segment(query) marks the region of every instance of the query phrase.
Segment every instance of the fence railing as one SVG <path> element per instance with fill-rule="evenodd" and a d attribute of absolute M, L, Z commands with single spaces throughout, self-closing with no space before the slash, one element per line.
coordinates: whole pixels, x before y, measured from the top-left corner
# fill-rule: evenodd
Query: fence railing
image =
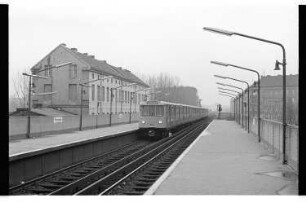
<path fill-rule="evenodd" d="M 276 158 L 280 159 L 284 158 L 283 155 L 283 126 L 282 122 L 271 120 L 265 119 L 261 119 L 261 124 L 260 128 L 261 140 L 265 148 L 267 149 L 276 156 Z M 285 158 L 287 161 L 288 165 L 292 168 L 298 173 L 298 168 L 299 158 L 298 153 L 299 147 L 298 149 L 299 135 L 299 126 L 287 124 L 286 129 L 285 141 L 286 143 Z M 250 132 L 257 136 L 258 134 L 258 123 L 257 117 L 250 117 Z M 244 123 L 244 127 L 247 131 L 247 116 L 243 116 Z M 238 122 L 238 119 L 235 120 Z"/>

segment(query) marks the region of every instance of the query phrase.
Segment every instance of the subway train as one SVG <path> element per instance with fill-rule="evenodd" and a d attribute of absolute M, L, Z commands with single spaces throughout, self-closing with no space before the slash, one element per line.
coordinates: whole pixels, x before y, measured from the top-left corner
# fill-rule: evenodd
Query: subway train
<path fill-rule="evenodd" d="M 147 138 L 158 139 L 171 136 L 174 131 L 184 126 L 189 124 L 194 121 L 204 118 L 208 116 L 208 109 L 182 104 L 173 103 L 161 101 L 145 101 L 140 104 L 140 114 L 138 136 L 140 138 Z"/>

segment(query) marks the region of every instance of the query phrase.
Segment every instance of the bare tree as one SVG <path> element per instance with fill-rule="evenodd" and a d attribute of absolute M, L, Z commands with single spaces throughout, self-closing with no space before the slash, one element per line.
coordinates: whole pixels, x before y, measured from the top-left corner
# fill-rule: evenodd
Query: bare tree
<path fill-rule="evenodd" d="M 14 77 L 12 80 L 15 93 L 14 92 L 14 96 L 10 97 L 10 104 L 14 105 L 17 107 L 27 107 L 28 96 L 29 78 L 21 74 L 23 73 L 19 72 L 14 76 Z M 22 71 L 25 72 L 27 71 Z"/>

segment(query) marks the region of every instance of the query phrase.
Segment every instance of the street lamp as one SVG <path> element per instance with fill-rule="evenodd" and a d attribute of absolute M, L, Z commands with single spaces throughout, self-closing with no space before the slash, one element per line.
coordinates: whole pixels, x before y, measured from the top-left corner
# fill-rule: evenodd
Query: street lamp
<path fill-rule="evenodd" d="M 235 94 L 229 93 L 228 92 L 219 90 L 220 93 L 229 94 L 227 95 L 237 96 Z"/>
<path fill-rule="evenodd" d="M 235 119 L 235 97 L 231 95 L 220 92 L 219 91 L 219 95 L 224 96 L 231 97 L 233 99 L 234 107 L 234 121 Z"/>
<path fill-rule="evenodd" d="M 243 91 L 245 91 L 241 88 L 236 86 L 231 85 L 218 82 L 215 82 L 219 85 L 226 86 L 234 88 L 239 89 L 242 91 L 241 93 L 242 101 L 243 99 Z M 239 120 L 238 122 L 240 125 L 240 118 L 241 120 L 240 113 L 240 97 L 238 94 L 238 100 L 239 98 L 238 102 L 238 106 L 239 104 L 238 109 Z M 242 114 L 243 112 L 243 106 L 242 108 Z M 243 125 L 243 119 L 242 121 L 242 127 Z"/>
<path fill-rule="evenodd" d="M 37 75 L 36 74 L 43 71 L 46 71 L 46 69 L 41 69 L 43 70 L 37 71 L 36 70 L 35 74 L 31 74 L 23 73 L 24 76 L 28 76 L 29 78 L 29 89 L 28 102 L 28 106 L 27 123 L 27 130 L 26 137 L 29 138 L 30 138 L 30 129 L 31 119 L 30 115 L 31 111 L 31 89 L 32 77 L 36 78 L 40 78 L 47 79 L 48 77 L 41 76 Z M 57 68 L 71 64 L 73 63 L 71 62 L 67 62 L 69 63 L 65 63 L 58 65 L 53 66 L 50 68 L 49 69 Z M 53 92 L 49 92 L 50 95 Z"/>
<path fill-rule="evenodd" d="M 280 47 L 282 49 L 283 57 L 283 61 L 281 64 L 277 59 L 276 61 L 274 70 L 280 70 L 279 65 L 282 65 L 283 67 L 283 164 L 287 164 L 286 153 L 286 124 L 287 126 L 286 119 L 286 52 L 284 47 L 281 43 L 264 39 L 248 35 L 240 33 L 223 30 L 214 28 L 204 27 L 203 29 L 207 31 L 211 31 L 212 32 L 229 36 L 235 35 L 247 38 L 252 39 L 263 42 L 276 45 Z M 260 117 L 258 117 L 258 122 L 260 122 Z M 260 141 L 260 135 L 259 137 L 259 143 Z M 260 93 L 257 94 L 260 95 Z"/>
<path fill-rule="evenodd" d="M 150 88 L 145 88 L 147 89 L 143 89 L 132 92 L 132 96 L 130 98 L 130 110 L 129 123 L 131 123 L 131 112 L 132 114 L 131 110 L 132 106 L 132 102 L 134 98 L 136 92 L 145 91 L 150 90 Z M 136 103 L 135 106 L 136 108 Z"/>
<path fill-rule="evenodd" d="M 248 134 L 249 132 L 249 84 L 245 81 L 237 79 L 231 77 L 227 77 L 218 75 L 213 75 L 216 77 L 224 79 L 230 79 L 235 81 L 240 82 L 247 84 L 248 90 Z"/>
<path fill-rule="evenodd" d="M 238 93 L 240 93 L 240 92 L 233 90 L 224 88 L 218 87 L 218 89 L 223 90 L 230 91 Z"/>
<path fill-rule="evenodd" d="M 79 130 L 82 131 L 82 122 L 83 106 L 83 87 L 91 87 L 86 85 L 86 84 L 101 80 L 101 81 L 104 80 L 114 77 L 112 76 L 107 76 L 109 77 L 99 78 L 95 80 L 90 81 L 82 83 L 79 83 L 79 84 L 81 87 L 81 100 L 80 115 Z"/>
<path fill-rule="evenodd" d="M 24 76 L 28 76 L 29 78 L 29 84 L 28 101 L 28 105 L 27 122 L 27 130 L 26 137 L 29 138 L 30 138 L 30 129 L 31 119 L 30 115 L 31 111 L 31 87 L 32 77 L 37 78 L 47 79 L 47 77 L 46 77 L 35 75 L 24 73 L 23 74 Z"/>
<path fill-rule="evenodd" d="M 215 61 L 211 61 L 212 64 L 214 64 L 222 66 L 230 66 L 232 67 L 241 69 L 253 72 L 257 74 L 258 78 L 258 113 L 257 111 L 258 115 L 258 142 L 261 142 L 260 129 L 260 77 L 259 73 L 255 70 L 243 67 L 242 67 L 235 65 L 221 62 Z"/>
<path fill-rule="evenodd" d="M 110 88 L 111 92 L 110 108 L 110 121 L 109 126 L 111 126 L 112 122 L 111 124 L 112 118 L 112 108 L 113 94 L 113 90 L 114 90 L 121 87 L 126 87 L 131 86 L 137 84 L 135 83 L 130 83 L 132 84 L 125 85 L 121 85 L 117 87 L 113 88 Z"/>

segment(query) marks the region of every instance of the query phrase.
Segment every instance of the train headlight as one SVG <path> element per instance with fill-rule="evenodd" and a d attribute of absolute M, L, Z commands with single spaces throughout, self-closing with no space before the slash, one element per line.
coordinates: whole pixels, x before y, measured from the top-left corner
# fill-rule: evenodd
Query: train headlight
<path fill-rule="evenodd" d="M 162 124 L 162 120 L 159 120 L 158 123 L 161 124 Z"/>
<path fill-rule="evenodd" d="M 145 121 L 143 119 L 142 124 L 145 124 Z"/>

